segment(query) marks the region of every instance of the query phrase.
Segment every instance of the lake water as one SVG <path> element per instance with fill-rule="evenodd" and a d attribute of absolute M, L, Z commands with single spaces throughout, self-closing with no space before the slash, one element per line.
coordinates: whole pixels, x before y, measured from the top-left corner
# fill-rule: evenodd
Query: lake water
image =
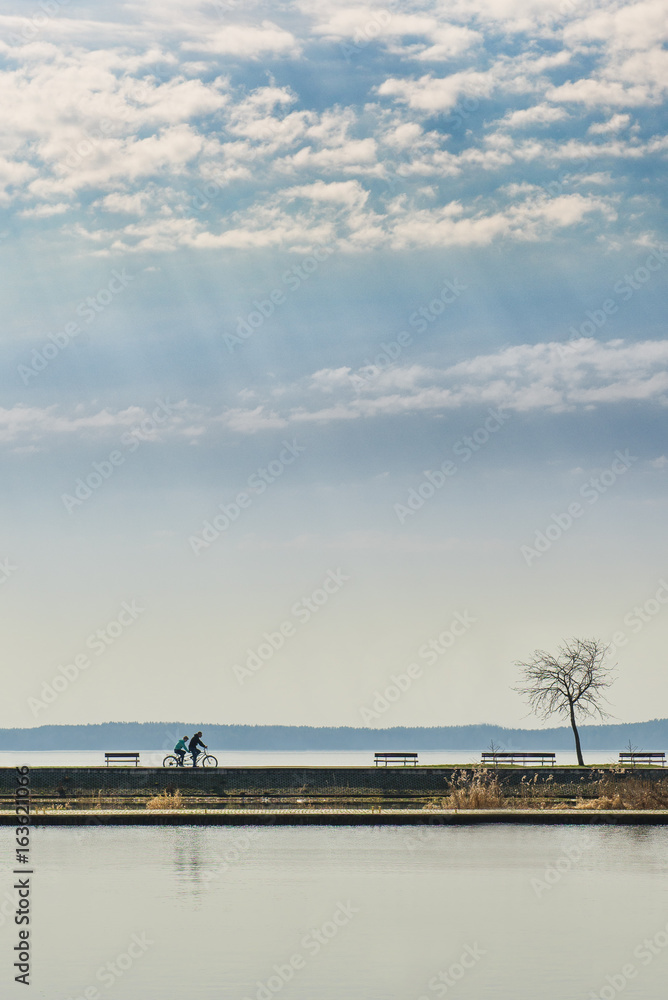
<path fill-rule="evenodd" d="M 220 767 L 287 766 L 367 766 L 373 766 L 373 751 L 232 751 L 218 750 L 212 746 L 210 751 L 217 757 Z M 104 766 L 104 751 L 0 751 L 0 766 L 18 766 L 25 764 L 32 766 Z M 468 764 L 480 762 L 480 751 L 423 751 L 418 755 L 421 764 Z M 618 756 L 616 751 L 597 751 L 585 754 L 586 762 L 592 764 L 608 764 L 617 762 Z M 165 756 L 171 749 L 141 751 L 141 766 L 161 766 Z M 557 754 L 557 763 L 565 765 L 576 764 L 576 753 L 562 752 Z M 116 750 L 129 749 L 121 747 L 109 747 Z"/>
<path fill-rule="evenodd" d="M 36 1000 L 298 1000 L 420 1000 L 442 997 L 464 1000 L 609 1000 L 621 992 L 626 1000 L 658 1000 L 666 995 L 668 968 L 668 830 L 660 827 L 524 827 L 510 825 L 485 827 L 343 828 L 50 828 L 33 830 L 33 982 L 30 995 Z M 3 915 L 0 930 L 2 997 L 27 995 L 9 972 L 17 928 Z M 13 830 L 0 828 L 4 859 L 13 856 Z M 1 895 L 5 914 L 13 875 L 5 866 Z"/>

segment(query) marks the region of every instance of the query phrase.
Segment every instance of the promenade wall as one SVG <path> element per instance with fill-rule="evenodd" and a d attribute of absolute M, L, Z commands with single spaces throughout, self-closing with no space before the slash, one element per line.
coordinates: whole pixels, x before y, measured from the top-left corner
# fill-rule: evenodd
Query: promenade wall
<path fill-rule="evenodd" d="M 108 795 L 133 796 L 170 792 L 177 788 L 185 795 L 225 796 L 286 794 L 293 795 L 366 795 L 417 797 L 445 794 L 455 775 L 474 768 L 426 767 L 245 767 L 207 769 L 100 766 L 96 767 L 35 767 L 30 769 L 30 783 L 33 796 L 85 797 L 101 792 Z M 668 769 L 654 768 L 627 769 L 624 775 L 601 768 L 581 769 L 570 767 L 499 768 L 495 771 L 501 785 L 509 790 L 529 781 L 537 785 L 566 786 L 571 790 L 583 789 L 606 774 L 619 778 L 633 777 L 654 780 L 668 777 Z M 16 787 L 16 768 L 0 768 L 0 798 L 12 797 Z"/>

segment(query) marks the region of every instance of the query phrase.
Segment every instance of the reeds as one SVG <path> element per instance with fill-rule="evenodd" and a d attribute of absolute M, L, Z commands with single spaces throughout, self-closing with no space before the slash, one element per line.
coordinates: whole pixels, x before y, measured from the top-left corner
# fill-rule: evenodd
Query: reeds
<path fill-rule="evenodd" d="M 576 804 L 576 809 L 668 809 L 668 779 L 655 780 L 636 778 L 628 778 L 624 780 L 615 780 L 607 777 L 600 780 L 597 784 L 597 795 L 586 799 L 579 798 Z"/>
<path fill-rule="evenodd" d="M 472 772 L 463 771 L 454 773 L 449 794 L 443 798 L 433 803 L 433 807 L 455 809 L 486 809 L 503 808 L 506 804 L 506 800 L 502 792 L 498 777 L 494 774 L 485 769 Z"/>
<path fill-rule="evenodd" d="M 174 809 L 178 809 L 183 808 L 184 804 L 182 796 L 178 788 L 173 792 L 166 791 L 149 799 L 146 804 L 146 808 L 155 810 Z"/>

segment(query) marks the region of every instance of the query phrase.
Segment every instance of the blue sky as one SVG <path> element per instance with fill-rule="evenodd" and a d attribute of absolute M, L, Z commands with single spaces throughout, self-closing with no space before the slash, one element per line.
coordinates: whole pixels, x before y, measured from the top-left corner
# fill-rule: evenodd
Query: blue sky
<path fill-rule="evenodd" d="M 361 4 L 333 0 L 280 3 L 64 3 L 48 1 L 0 15 L 0 257 L 4 271 L 0 354 L 1 604 L 5 626 L 5 726 L 129 719 L 384 726 L 530 722 L 516 693 L 516 660 L 577 634 L 614 642 L 618 675 L 610 710 L 623 722 L 665 715 L 666 542 L 666 373 L 665 94 L 668 86 L 667 19 L 662 3 L 495 0 Z M 400 688 L 412 662 L 420 674 Z"/>

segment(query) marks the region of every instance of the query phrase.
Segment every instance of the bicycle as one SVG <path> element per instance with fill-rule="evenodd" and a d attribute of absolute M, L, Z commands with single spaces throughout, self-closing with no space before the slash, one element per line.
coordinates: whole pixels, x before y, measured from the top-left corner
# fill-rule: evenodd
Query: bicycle
<path fill-rule="evenodd" d="M 165 757 L 163 761 L 163 767 L 192 767 L 193 754 L 189 752 L 184 756 L 183 765 L 175 754 L 171 754 Z M 198 756 L 199 762 L 196 766 L 206 768 L 213 768 L 218 767 L 218 761 L 216 757 L 208 753 L 200 753 Z M 187 758 L 190 763 L 185 763 Z"/>

